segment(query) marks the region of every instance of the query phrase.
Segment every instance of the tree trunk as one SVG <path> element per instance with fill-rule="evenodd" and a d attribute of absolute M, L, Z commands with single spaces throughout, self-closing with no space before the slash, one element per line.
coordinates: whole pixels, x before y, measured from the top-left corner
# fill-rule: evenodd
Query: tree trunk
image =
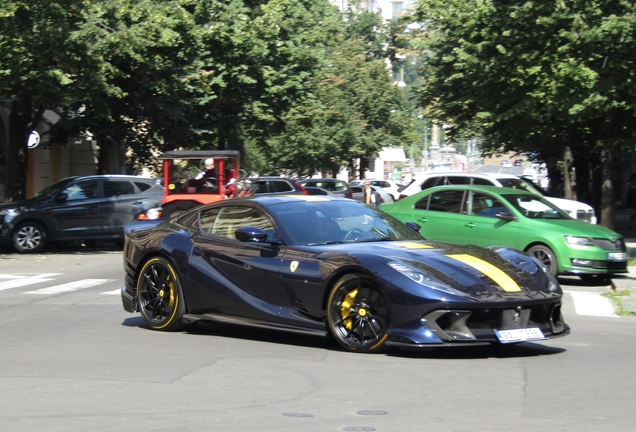
<path fill-rule="evenodd" d="M 601 159 L 601 195 L 600 216 L 600 220 L 599 224 L 608 228 L 613 229 L 615 228 L 615 222 L 614 218 L 615 212 L 614 187 L 613 173 L 612 152 L 607 145 L 602 145 L 600 153 Z"/>
<path fill-rule="evenodd" d="M 31 102 L 29 98 L 17 100 L 13 100 L 9 120 L 9 138 L 7 152 L 7 184 L 6 201 L 9 202 L 22 200 L 26 198 L 28 159 L 28 151 L 27 144 L 29 135 L 32 129 L 29 127 L 31 122 Z"/>

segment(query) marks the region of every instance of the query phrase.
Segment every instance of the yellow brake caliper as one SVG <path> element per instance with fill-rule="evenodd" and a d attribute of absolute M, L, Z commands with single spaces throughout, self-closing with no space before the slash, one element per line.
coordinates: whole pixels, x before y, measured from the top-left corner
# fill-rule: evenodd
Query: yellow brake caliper
<path fill-rule="evenodd" d="M 351 330 L 353 324 L 350 319 L 347 322 L 347 318 L 352 318 L 351 317 L 351 313 L 349 310 L 354 304 L 354 300 L 353 300 L 356 296 L 359 290 L 355 289 L 348 293 L 344 298 L 341 304 L 341 312 L 342 320 L 345 326 L 349 330 Z"/>
<path fill-rule="evenodd" d="M 174 304 L 174 282 L 171 278 L 169 284 L 170 291 L 170 295 L 169 306 L 171 306 L 171 308 Z"/>

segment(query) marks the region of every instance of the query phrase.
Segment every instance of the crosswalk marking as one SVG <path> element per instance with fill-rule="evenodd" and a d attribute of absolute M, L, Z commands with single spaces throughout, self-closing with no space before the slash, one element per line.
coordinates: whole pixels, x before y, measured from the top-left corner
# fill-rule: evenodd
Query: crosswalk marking
<path fill-rule="evenodd" d="M 590 292 L 564 291 L 572 296 L 575 308 L 578 315 L 580 315 L 614 317 L 618 317 L 614 312 L 614 307 L 611 301 L 597 293 Z"/>
<path fill-rule="evenodd" d="M 117 289 L 112 291 L 103 292 L 100 294 L 111 295 L 120 295 L 121 293 L 121 289 Z"/>
<path fill-rule="evenodd" d="M 54 279 L 50 277 L 59 275 L 59 273 L 48 273 L 46 274 L 40 274 L 32 276 L 15 276 L 13 279 L 2 282 L 0 282 L 0 291 L 30 285 L 49 281 Z M 11 275 L 4 275 L 7 276 L 13 276 Z"/>
<path fill-rule="evenodd" d="M 50 294 L 55 294 L 63 292 L 69 292 L 76 291 L 80 289 L 88 288 L 99 285 L 109 282 L 114 281 L 113 279 L 85 279 L 76 281 L 58 285 L 37 290 L 25 292 L 24 294 L 37 294 L 41 295 Z"/>

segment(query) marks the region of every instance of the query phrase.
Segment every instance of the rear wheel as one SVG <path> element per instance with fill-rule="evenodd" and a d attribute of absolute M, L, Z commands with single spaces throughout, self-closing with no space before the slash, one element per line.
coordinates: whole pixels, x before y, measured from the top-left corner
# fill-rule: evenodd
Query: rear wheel
<path fill-rule="evenodd" d="M 152 329 L 170 331 L 182 330 L 187 327 L 182 321 L 185 310 L 185 306 L 181 286 L 175 269 L 169 261 L 161 257 L 156 257 L 149 260 L 142 269 L 137 282 L 137 292 L 139 308 L 142 318 Z"/>
<path fill-rule="evenodd" d="M 366 353 L 377 352 L 382 352 L 386 350 L 387 331 L 389 327 L 389 317 L 387 303 L 373 281 L 364 276 L 348 275 L 339 280 L 333 288 L 328 301 L 327 319 L 330 332 L 341 346 L 350 351 Z"/>
<path fill-rule="evenodd" d="M 534 245 L 525 252 L 536 258 L 546 266 L 549 270 L 552 275 L 557 276 L 558 272 L 558 268 L 557 261 L 556 257 L 553 251 L 548 247 L 544 245 Z"/>
<path fill-rule="evenodd" d="M 42 227 L 42 226 L 34 222 L 26 222 L 19 225 L 13 233 L 12 240 L 13 245 L 16 251 L 20 253 L 32 253 L 39 252 L 44 246 L 46 238 L 46 233 Z"/>

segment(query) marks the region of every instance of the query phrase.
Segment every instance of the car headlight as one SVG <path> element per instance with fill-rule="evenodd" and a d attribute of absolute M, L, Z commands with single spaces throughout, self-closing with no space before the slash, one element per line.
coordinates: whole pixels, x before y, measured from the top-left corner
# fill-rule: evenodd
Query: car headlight
<path fill-rule="evenodd" d="M 387 264 L 392 268 L 420 285 L 453 295 L 462 296 L 466 296 L 466 294 L 449 286 L 449 285 L 443 282 L 427 273 L 412 266 L 400 262 L 392 261 Z"/>
<path fill-rule="evenodd" d="M 12 208 L 8 208 L 10 209 L 6 209 L 0 210 L 0 217 L 4 218 L 7 222 L 11 220 L 16 216 L 17 216 L 19 212 L 16 209 Z"/>
<path fill-rule="evenodd" d="M 593 246 L 594 242 L 592 238 L 586 237 L 574 236 L 566 235 L 564 237 L 566 244 L 574 246 Z"/>

